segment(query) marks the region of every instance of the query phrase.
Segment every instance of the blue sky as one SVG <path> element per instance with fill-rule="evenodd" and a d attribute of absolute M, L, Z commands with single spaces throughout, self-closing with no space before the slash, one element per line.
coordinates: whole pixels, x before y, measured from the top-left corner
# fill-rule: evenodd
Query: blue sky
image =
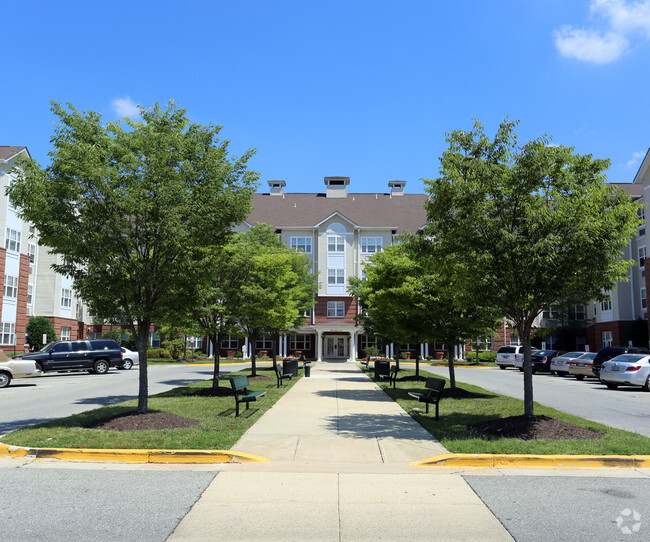
<path fill-rule="evenodd" d="M 405 180 L 407 193 L 423 192 L 422 178 L 436 178 L 447 131 L 470 128 L 475 117 L 491 136 L 504 117 L 518 120 L 521 142 L 546 134 L 555 142 L 613 162 L 607 176 L 611 182 L 631 182 L 650 143 L 650 1 L 598 0 L 427 0 L 371 0 L 103 1 L 29 1 L 7 3 L 2 9 L 5 74 L 1 87 L 0 145 L 26 145 L 34 158 L 45 165 L 55 119 L 49 109 L 49 100 L 68 102 L 82 110 L 100 111 L 106 121 L 136 114 L 135 104 L 178 102 L 195 122 L 221 125 L 235 155 L 254 147 L 258 151 L 249 166 L 259 172 L 264 192 L 270 179 L 284 179 L 287 192 L 324 192 L 323 176 L 350 176 L 350 192 L 388 191 L 388 180 Z"/>

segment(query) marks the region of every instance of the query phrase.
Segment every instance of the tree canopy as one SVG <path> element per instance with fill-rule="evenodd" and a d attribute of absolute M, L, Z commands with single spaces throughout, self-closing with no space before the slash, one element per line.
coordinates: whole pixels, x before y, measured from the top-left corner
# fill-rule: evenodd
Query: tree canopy
<path fill-rule="evenodd" d="M 600 299 L 619 281 L 625 281 L 632 262 L 623 258 L 623 249 L 634 234 L 638 224 L 637 207 L 622 190 L 607 185 L 605 174 L 609 161 L 575 153 L 573 148 L 553 145 L 544 136 L 519 146 L 514 123 L 507 120 L 501 123 L 493 140 L 489 139 L 480 123 L 475 122 L 472 131 L 457 130 L 447 135 L 448 149 L 442 154 L 439 178 L 424 181 L 430 197 L 426 205 L 428 221 L 424 231 L 441 257 L 451 256 L 464 263 L 456 269 L 458 281 L 513 322 L 523 343 L 525 352 L 524 375 L 525 414 L 533 415 L 532 369 L 530 361 L 530 334 L 535 319 L 544 308 L 557 301 Z"/>
<path fill-rule="evenodd" d="M 228 155 L 229 142 L 218 138 L 220 126 L 195 124 L 186 117 L 186 111 L 171 103 L 166 110 L 156 105 L 148 109 L 140 108 L 141 120 L 102 123 L 100 113 L 84 112 L 52 102 L 52 109 L 59 122 L 52 137 L 51 164 L 43 168 L 33 160 L 21 161 L 18 178 L 8 192 L 21 217 L 37 226 L 41 244 L 63 257 L 53 269 L 73 278 L 75 292 L 96 311 L 98 317 L 125 323 L 136 335 L 140 360 L 139 413 L 147 412 L 148 387 L 146 353 L 151 324 L 165 319 L 193 302 L 197 285 L 209 278 L 204 268 L 211 250 L 223 245 L 230 236 L 233 225 L 242 221 L 248 214 L 258 175 L 246 167 L 254 151 L 247 151 L 239 158 Z"/>

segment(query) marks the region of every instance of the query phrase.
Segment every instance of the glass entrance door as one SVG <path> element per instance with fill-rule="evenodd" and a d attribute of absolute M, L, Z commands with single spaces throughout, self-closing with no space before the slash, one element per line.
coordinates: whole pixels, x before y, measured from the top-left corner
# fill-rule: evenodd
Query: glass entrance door
<path fill-rule="evenodd" d="M 348 358 L 348 341 L 346 336 L 325 336 L 325 357 L 330 358 Z"/>

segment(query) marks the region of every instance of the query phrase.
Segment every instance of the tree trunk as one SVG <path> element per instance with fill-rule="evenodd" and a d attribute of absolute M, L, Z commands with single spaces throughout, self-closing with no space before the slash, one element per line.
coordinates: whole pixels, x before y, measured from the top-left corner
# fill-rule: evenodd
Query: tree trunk
<path fill-rule="evenodd" d="M 449 376 L 450 384 L 450 388 L 455 389 L 456 387 L 455 373 L 454 360 L 454 346 L 449 344 L 447 354 L 448 358 Z"/>
<path fill-rule="evenodd" d="M 256 350 L 255 348 L 257 336 L 257 332 L 254 331 L 249 334 L 249 341 L 251 345 L 251 377 L 257 376 L 256 371 Z"/>
<path fill-rule="evenodd" d="M 401 355 L 400 345 L 399 343 L 395 343 L 395 360 L 397 369 L 399 372 L 400 353 Z"/>
<path fill-rule="evenodd" d="M 419 352 L 416 351 L 415 366 L 416 366 L 415 371 L 415 376 L 418 377 L 420 376 L 419 371 L 420 361 L 420 357 Z"/>
<path fill-rule="evenodd" d="M 136 338 L 139 357 L 139 380 L 138 403 L 137 412 L 140 414 L 146 414 L 148 411 L 148 376 L 147 349 L 149 342 L 149 334 L 150 322 L 148 318 L 138 322 L 138 326 Z"/>
<path fill-rule="evenodd" d="M 214 354 L 213 384 L 211 388 L 216 389 L 219 387 L 220 361 L 219 347 L 220 341 L 220 333 L 216 331 L 212 338 Z"/>
<path fill-rule="evenodd" d="M 517 328 L 523 345 L 524 353 L 524 414 L 527 416 L 534 416 L 533 384 L 533 378 L 531 356 L 531 339 L 530 335 L 531 329 L 531 325 L 525 322 L 518 327 Z"/>

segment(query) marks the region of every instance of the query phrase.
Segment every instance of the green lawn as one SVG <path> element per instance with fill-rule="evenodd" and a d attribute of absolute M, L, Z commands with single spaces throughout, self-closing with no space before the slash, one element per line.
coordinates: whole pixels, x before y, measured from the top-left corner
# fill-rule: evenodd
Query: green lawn
<path fill-rule="evenodd" d="M 159 449 L 201 449 L 224 450 L 230 449 L 248 428 L 299 380 L 286 381 L 278 390 L 276 386 L 276 378 L 271 369 L 258 369 L 258 375 L 268 376 L 268 380 L 252 380 L 248 391 L 266 390 L 266 395 L 250 405 L 248 412 L 245 405 L 240 405 L 240 416 L 235 418 L 235 402 L 232 395 L 225 397 L 209 397 L 192 395 L 199 388 L 211 387 L 211 380 L 172 390 L 149 398 L 149 411 L 162 411 L 201 421 L 199 425 L 189 428 L 169 430 L 113 431 L 91 429 L 86 426 L 124 413 L 136 411 L 137 400 L 128 401 L 117 405 L 100 408 L 58 420 L 37 425 L 7 434 L 2 439 L 2 443 L 28 447 L 73 448 Z M 230 384 L 227 377 L 220 380 L 220 386 L 229 388 Z M 249 370 L 230 374 L 251 374 Z"/>
<path fill-rule="evenodd" d="M 424 414 L 425 405 L 408 396 L 409 391 L 422 391 L 425 382 L 399 381 L 403 377 L 416 374 L 413 370 L 403 370 L 399 373 L 396 389 L 392 389 L 389 383 L 382 381 L 376 383 L 452 453 L 552 454 L 621 455 L 650 455 L 650 439 L 635 433 L 615 429 L 549 408 L 535 403 L 535 414 L 548 416 L 603 433 L 603 438 L 588 440 L 577 439 L 565 440 L 533 440 L 525 441 L 520 439 L 493 437 L 468 431 L 467 426 L 475 425 L 488 420 L 512 416 L 518 416 L 524 413 L 523 401 L 487 391 L 481 388 L 457 382 L 457 387 L 475 393 L 476 397 L 459 399 L 444 397 L 439 404 L 439 420 L 435 422 L 435 407 L 430 408 L 430 414 Z M 420 408 L 423 413 L 413 412 L 413 408 Z M 371 376 L 375 373 L 371 370 L 365 370 Z M 422 376 L 434 376 L 422 371 Z"/>

